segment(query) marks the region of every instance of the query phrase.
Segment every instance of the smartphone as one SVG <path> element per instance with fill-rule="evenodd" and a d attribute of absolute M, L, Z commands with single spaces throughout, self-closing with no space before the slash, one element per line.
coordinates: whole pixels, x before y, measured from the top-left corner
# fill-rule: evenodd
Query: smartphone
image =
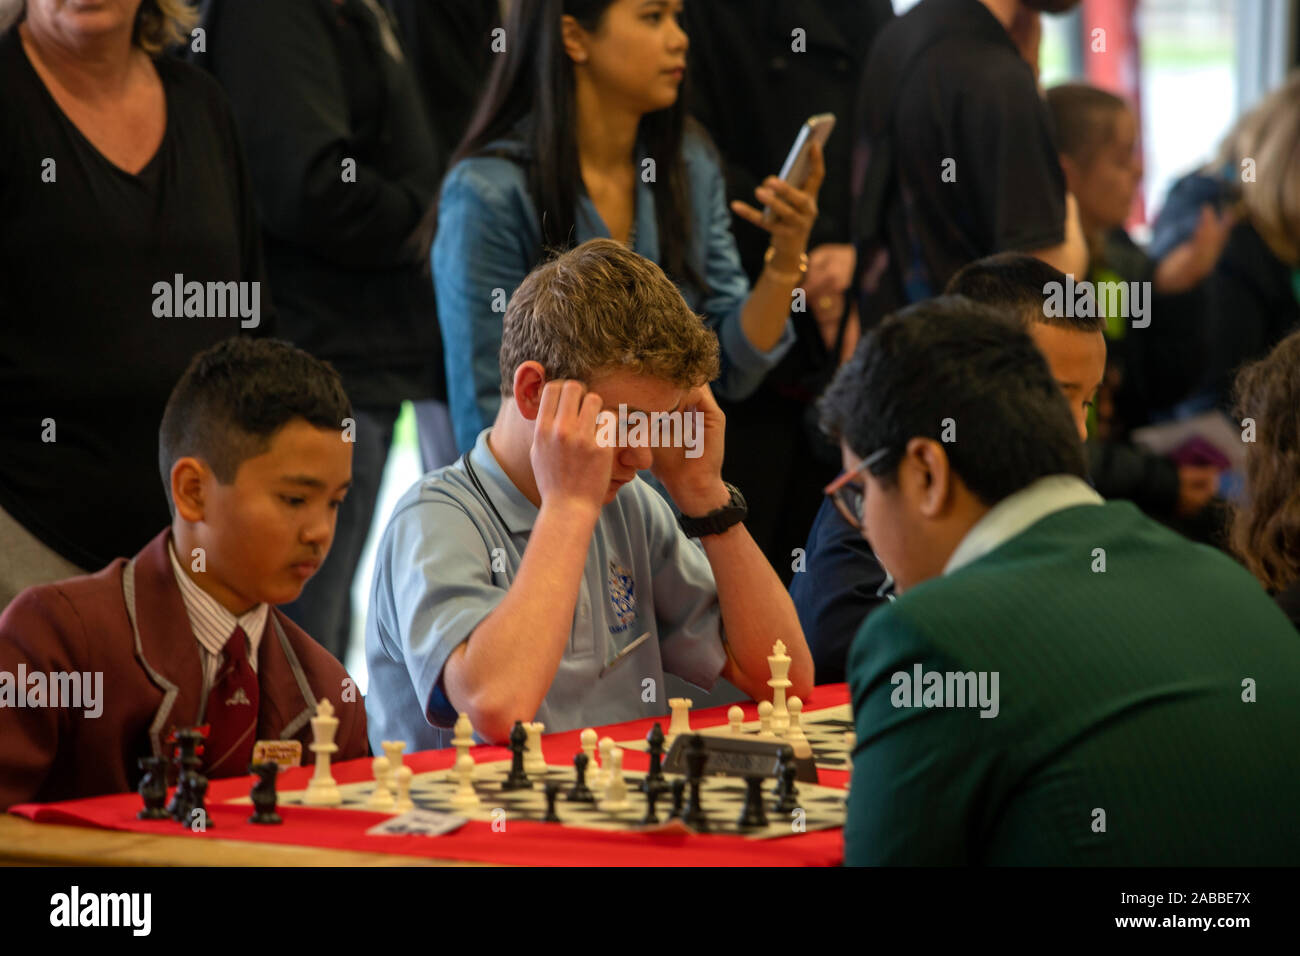
<path fill-rule="evenodd" d="M 825 113 L 812 116 L 802 125 L 779 173 L 779 179 L 801 189 L 808 179 L 811 147 L 814 142 L 818 143 L 823 149 L 837 121 L 833 113 Z M 765 207 L 763 217 L 765 222 L 771 222 L 772 212 L 771 207 Z"/>

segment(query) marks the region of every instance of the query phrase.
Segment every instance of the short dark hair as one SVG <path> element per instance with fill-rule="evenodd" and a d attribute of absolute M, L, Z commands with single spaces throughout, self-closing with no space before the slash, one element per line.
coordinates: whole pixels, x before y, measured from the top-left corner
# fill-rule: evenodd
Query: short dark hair
<path fill-rule="evenodd" d="M 952 469 L 975 496 L 989 507 L 1040 478 L 1060 473 L 1086 477 L 1085 456 L 1067 403 L 1039 350 L 1026 332 L 991 309 L 963 297 L 945 296 L 916 304 L 889 317 L 863 337 L 850 361 L 841 367 L 820 401 L 822 427 L 835 440 L 843 440 L 859 458 L 889 449 L 870 471 L 880 480 L 892 484 L 907 443 L 916 436 L 942 441 L 945 418 L 955 420 L 958 440 L 944 444 Z"/>
<path fill-rule="evenodd" d="M 242 462 L 265 451 L 275 433 L 290 421 L 300 418 L 317 427 L 341 429 L 353 412 L 339 376 L 331 365 L 282 340 L 233 337 L 197 353 L 171 393 L 159 428 L 159 467 L 170 506 L 175 510 L 171 495 L 171 469 L 177 460 L 191 455 L 204 461 L 222 484 L 231 484 Z"/>
<path fill-rule="evenodd" d="M 1128 103 L 1117 95 L 1086 83 L 1064 83 L 1048 89 L 1045 94 L 1045 102 L 1052 122 L 1058 151 L 1080 163 L 1089 163 L 1100 149 L 1108 144 L 1114 134 L 1113 122 L 1116 115 L 1130 109 Z"/>
<path fill-rule="evenodd" d="M 1050 315 L 1045 307 L 1048 294 L 1045 286 L 1056 282 L 1063 291 L 1067 278 L 1063 272 L 1035 257 L 1018 253 L 1000 253 L 971 262 L 957 272 L 949 281 L 945 289 L 946 295 L 960 295 L 1009 315 L 1026 328 L 1034 322 L 1080 332 L 1104 332 L 1106 318 L 1101 315 L 1076 316 L 1073 310 L 1058 310 L 1072 314 Z"/>

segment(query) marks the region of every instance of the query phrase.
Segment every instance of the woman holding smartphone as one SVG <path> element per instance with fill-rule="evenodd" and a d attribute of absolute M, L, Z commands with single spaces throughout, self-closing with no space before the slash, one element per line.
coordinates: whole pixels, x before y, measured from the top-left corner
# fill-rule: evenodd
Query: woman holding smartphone
<path fill-rule="evenodd" d="M 594 237 L 612 237 L 659 264 L 720 338 L 722 372 L 714 390 L 733 401 L 748 396 L 792 344 L 791 295 L 807 268 L 806 246 L 817 212 L 816 197 L 824 175 L 822 151 L 812 147 L 807 181 L 799 189 L 772 176 L 754 191 L 758 203 L 774 210 L 767 222 L 759 209 L 736 201 L 734 212 L 771 235 L 765 270 L 751 290 L 732 237 L 720 164 L 704 130 L 688 118 L 683 94 L 689 40 L 678 23 L 682 0 L 516 0 L 488 86 L 426 223 L 448 374 L 449 402 L 458 447 L 466 451 L 496 416 L 501 388 L 498 356 L 506 299 L 548 250 L 566 248 Z"/>

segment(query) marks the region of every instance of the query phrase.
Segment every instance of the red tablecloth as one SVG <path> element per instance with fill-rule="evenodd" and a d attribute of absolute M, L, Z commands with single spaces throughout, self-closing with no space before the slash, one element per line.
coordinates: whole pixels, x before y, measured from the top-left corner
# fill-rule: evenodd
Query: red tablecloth
<path fill-rule="evenodd" d="M 142 803 L 135 793 L 42 804 L 21 804 L 9 811 L 37 822 L 166 835 L 183 835 L 188 839 L 225 839 L 518 865 L 637 866 L 837 865 L 842 862 L 842 831 L 838 829 L 802 833 L 779 839 L 753 840 L 735 836 L 597 831 L 559 825 L 510 820 L 504 833 L 493 831 L 490 823 L 471 821 L 456 831 L 439 837 L 366 835 L 365 831 L 391 814 L 281 806 L 282 826 L 248 824 L 249 807 L 223 802 L 248 795 L 253 777 L 211 781 L 206 802 L 211 828 L 198 834 L 170 821 L 139 821 L 135 816 Z M 564 766 L 580 748 L 579 730 L 544 736 L 542 744 L 548 763 Z M 416 774 L 450 767 L 456 754 L 452 748 L 407 755 L 405 762 Z M 596 729 L 601 735 L 620 740 L 644 738 L 657 719 L 667 726 L 666 718 L 646 718 Z M 817 687 L 804 707 L 805 713 L 848 702 L 848 691 L 844 683 Z M 340 784 L 363 781 L 372 778 L 370 758 L 334 763 L 331 773 Z M 307 765 L 280 774 L 276 787 L 285 791 L 305 789 L 313 770 Z M 691 712 L 692 727 L 726 724 L 726 706 Z M 510 758 L 507 748 L 477 747 L 474 756 L 480 762 Z M 625 767 L 645 771 L 648 759 L 644 752 L 626 751 Z M 819 772 L 823 785 L 843 786 L 847 773 L 823 770 Z M 747 721 L 758 719 L 755 704 L 742 704 Z"/>

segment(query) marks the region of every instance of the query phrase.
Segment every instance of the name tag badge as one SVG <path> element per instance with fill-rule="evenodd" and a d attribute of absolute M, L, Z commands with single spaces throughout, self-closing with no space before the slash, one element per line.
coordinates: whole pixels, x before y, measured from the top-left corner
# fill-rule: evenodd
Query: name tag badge
<path fill-rule="evenodd" d="M 297 740 L 260 740 L 255 743 L 251 762 L 256 763 L 274 762 L 278 764 L 282 772 L 300 766 L 302 758 L 302 743 Z"/>

